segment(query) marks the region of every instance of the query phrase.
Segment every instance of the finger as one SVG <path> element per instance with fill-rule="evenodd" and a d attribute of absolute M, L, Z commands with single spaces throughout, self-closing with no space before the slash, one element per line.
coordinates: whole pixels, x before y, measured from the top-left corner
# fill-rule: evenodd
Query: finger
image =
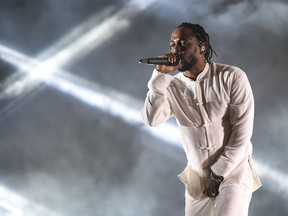
<path fill-rule="evenodd" d="M 168 58 L 168 55 L 166 54 L 162 54 L 157 57 L 161 58 Z"/>
<path fill-rule="evenodd" d="M 209 197 L 213 196 L 210 194 L 212 194 L 209 188 L 207 186 L 204 191 L 204 194 Z"/>
<path fill-rule="evenodd" d="M 212 187 L 209 187 L 207 191 L 206 189 L 207 196 L 209 197 L 213 197 L 217 196 L 217 191 L 214 191 L 216 190 Z"/>
<path fill-rule="evenodd" d="M 174 62 L 174 56 L 171 54 L 169 54 L 168 57 L 168 61 L 172 63 Z"/>
<path fill-rule="evenodd" d="M 207 195 L 206 190 L 204 188 L 203 193 L 205 195 Z"/>

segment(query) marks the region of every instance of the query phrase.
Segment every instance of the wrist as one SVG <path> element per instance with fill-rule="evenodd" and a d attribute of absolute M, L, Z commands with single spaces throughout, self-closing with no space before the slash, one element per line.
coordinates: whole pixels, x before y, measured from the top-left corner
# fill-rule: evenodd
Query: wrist
<path fill-rule="evenodd" d="M 224 179 L 224 177 L 223 176 L 219 176 L 217 175 L 212 171 L 211 170 L 210 176 L 212 180 L 218 183 L 221 183 Z"/>
<path fill-rule="evenodd" d="M 171 72 L 176 70 L 172 67 L 172 69 L 170 65 L 170 67 L 168 66 L 162 65 L 158 65 L 155 67 L 155 71 L 156 70 L 161 73 L 166 74 L 170 73 Z"/>
<path fill-rule="evenodd" d="M 155 68 L 156 71 L 163 74 L 166 74 L 167 72 L 162 70 L 158 68 Z"/>

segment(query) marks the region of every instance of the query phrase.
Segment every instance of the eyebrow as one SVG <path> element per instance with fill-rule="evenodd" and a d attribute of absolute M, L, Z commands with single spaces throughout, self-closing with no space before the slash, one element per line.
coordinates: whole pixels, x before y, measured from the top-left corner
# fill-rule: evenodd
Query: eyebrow
<path fill-rule="evenodd" d="M 182 42 L 183 41 L 184 42 L 188 40 L 182 39 L 178 40 L 176 40 Z M 172 42 L 174 42 L 174 40 L 170 40 L 170 44 Z"/>

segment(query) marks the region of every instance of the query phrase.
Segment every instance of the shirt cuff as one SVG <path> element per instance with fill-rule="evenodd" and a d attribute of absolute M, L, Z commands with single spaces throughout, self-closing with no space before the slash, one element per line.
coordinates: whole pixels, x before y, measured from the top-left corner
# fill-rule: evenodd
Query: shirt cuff
<path fill-rule="evenodd" d="M 154 70 L 150 79 L 148 83 L 148 87 L 149 89 L 158 91 L 163 92 L 166 90 L 173 78 L 174 77 L 169 74 L 165 74 L 160 72 L 155 69 Z"/>

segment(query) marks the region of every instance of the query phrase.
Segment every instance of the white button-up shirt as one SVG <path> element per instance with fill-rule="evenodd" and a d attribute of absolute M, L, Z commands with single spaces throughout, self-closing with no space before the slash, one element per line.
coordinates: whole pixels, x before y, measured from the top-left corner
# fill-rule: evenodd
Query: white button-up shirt
<path fill-rule="evenodd" d="M 142 112 L 142 117 L 145 123 L 151 126 L 156 126 L 174 115 L 181 132 L 183 147 L 187 157 L 188 163 L 186 169 L 179 177 L 191 191 L 194 186 L 192 194 L 197 193 L 202 193 L 206 176 L 210 169 L 217 175 L 227 178 L 245 160 L 254 168 L 251 156 L 252 152 L 252 147 L 251 138 L 253 129 L 254 111 L 254 101 L 252 91 L 246 75 L 241 69 L 233 66 L 215 63 L 206 63 L 204 70 L 200 73 L 195 81 L 189 78 L 185 77 L 183 73 L 179 73 L 174 76 L 168 74 L 164 74 L 154 70 L 151 78 L 148 84 L 149 89 Z M 260 186 L 260 182 L 256 173 L 255 169 L 252 170 L 255 180 L 255 189 Z"/>

